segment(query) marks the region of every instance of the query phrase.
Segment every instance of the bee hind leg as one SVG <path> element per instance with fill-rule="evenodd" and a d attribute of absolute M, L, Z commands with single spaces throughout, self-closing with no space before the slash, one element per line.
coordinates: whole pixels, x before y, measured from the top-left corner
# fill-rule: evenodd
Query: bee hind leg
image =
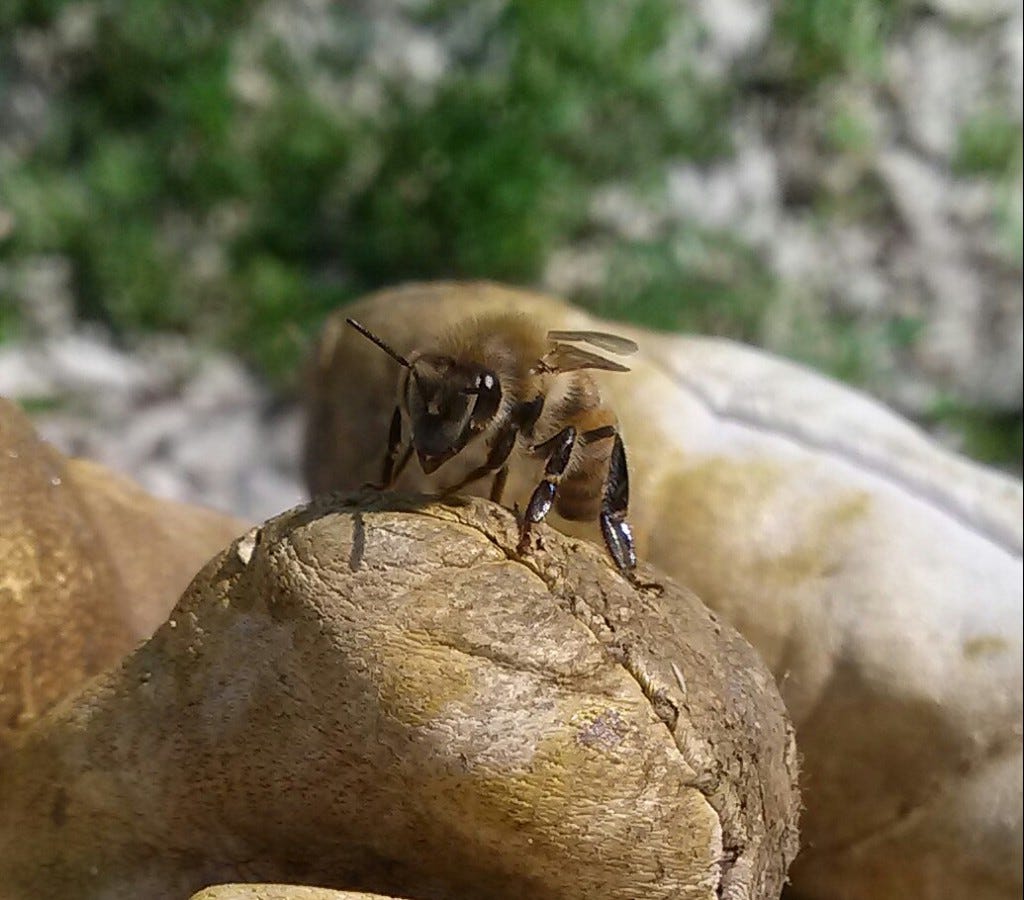
<path fill-rule="evenodd" d="M 520 535 L 517 552 L 524 555 L 529 549 L 531 527 L 545 518 L 552 506 L 559 482 L 567 467 L 576 441 L 576 429 L 572 426 L 568 426 L 551 438 L 533 448 L 533 452 L 540 456 L 547 456 L 544 478 L 533 492 L 520 526 Z"/>
<path fill-rule="evenodd" d="M 620 571 L 627 575 L 635 569 L 637 561 L 631 529 L 625 519 L 628 511 L 629 491 L 628 471 L 624 447 L 620 437 L 616 433 L 609 465 L 609 471 L 600 514 L 600 526 L 609 552 Z"/>
<path fill-rule="evenodd" d="M 616 434 L 609 466 L 609 472 L 600 517 L 600 526 L 608 550 L 621 573 L 635 587 L 641 589 L 652 589 L 660 593 L 665 589 L 659 584 L 640 581 L 635 572 L 637 561 L 633 536 L 629 524 L 625 521 L 628 509 L 629 492 L 627 463 L 624 448 L 620 437 Z"/>

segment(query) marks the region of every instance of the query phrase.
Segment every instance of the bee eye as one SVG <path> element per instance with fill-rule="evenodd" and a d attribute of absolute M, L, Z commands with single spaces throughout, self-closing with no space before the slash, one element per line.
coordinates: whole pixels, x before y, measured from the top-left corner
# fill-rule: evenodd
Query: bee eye
<path fill-rule="evenodd" d="M 496 379 L 492 374 L 486 373 L 476 377 L 473 388 L 464 389 L 463 393 L 474 395 L 493 392 L 496 386 Z"/>
<path fill-rule="evenodd" d="M 473 391 L 477 396 L 476 402 L 473 409 L 472 417 L 478 426 L 491 420 L 498 411 L 502 396 L 502 392 L 497 379 L 492 372 L 483 372 L 476 377 Z"/>

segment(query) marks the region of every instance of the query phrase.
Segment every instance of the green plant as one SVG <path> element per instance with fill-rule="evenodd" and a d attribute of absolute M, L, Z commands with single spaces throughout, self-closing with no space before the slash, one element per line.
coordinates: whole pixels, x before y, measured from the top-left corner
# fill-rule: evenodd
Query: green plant
<path fill-rule="evenodd" d="M 60 253 L 71 259 L 79 312 L 105 321 L 119 334 L 167 328 L 235 348 L 275 379 L 295 368 L 302 340 L 329 308 L 360 292 L 408 278 L 483 276 L 530 283 L 538 279 L 551 248 L 568 243 L 589 227 L 587 197 L 607 181 L 641 184 L 656 178 L 671 158 L 708 158 L 729 148 L 723 125 L 728 93 L 707 87 L 668 46 L 671 35 L 687 31 L 686 16 L 669 0 L 628 0 L 622 3 L 512 0 L 500 8 L 476 44 L 462 50 L 435 88 L 425 94 L 394 78 L 380 81 L 387 101 L 374 113 L 325 102 L 309 71 L 329 72 L 344 82 L 368 51 L 358 12 L 340 5 L 330 12 L 346 42 L 329 59 L 296 61 L 282 45 L 257 35 L 256 2 L 180 0 L 106 0 L 95 6 L 95 43 L 77 56 L 68 86 L 58 99 L 46 138 L 33 154 L 4 175 L 17 228 L 0 253 L 11 259 L 35 253 Z M 250 106 L 239 99 L 231 81 L 239 41 L 263 40 L 260 63 L 271 90 L 266 102 Z M 22 4 L 7 13 L 14 28 L 52 28 L 63 7 L 54 0 L 44 9 Z M 442 30 L 467 10 L 461 3 L 434 2 L 420 10 L 425 26 Z"/>
<path fill-rule="evenodd" d="M 1020 119 L 1016 120 L 1004 111 L 994 108 L 988 108 L 978 112 L 965 122 L 959 131 L 957 151 L 954 161 L 954 169 L 965 174 L 990 174 L 1001 176 L 1013 170 L 1020 171 L 1022 151 L 1022 129 Z"/>
<path fill-rule="evenodd" d="M 757 256 L 727 235 L 687 228 L 669 239 L 650 241 L 624 241 L 616 243 L 610 250 L 607 275 L 599 292 L 584 293 L 577 299 L 600 315 L 640 323 L 656 329 L 678 331 L 696 331 L 750 341 L 759 340 L 764 312 L 773 299 L 777 285 Z"/>
<path fill-rule="evenodd" d="M 787 78 L 799 84 L 814 85 L 830 77 L 840 75 L 856 75 L 871 78 L 879 77 L 886 42 L 897 26 L 905 10 L 904 0 L 783 0 L 775 14 L 774 39 L 785 53 Z"/>
<path fill-rule="evenodd" d="M 951 397 L 947 397 L 940 400 L 925 418 L 925 422 L 931 427 L 940 427 L 954 431 L 961 437 L 964 452 L 980 461 L 1006 468 L 1019 474 L 1024 463 L 1024 422 L 1020 411 L 996 411 L 969 406 Z"/>

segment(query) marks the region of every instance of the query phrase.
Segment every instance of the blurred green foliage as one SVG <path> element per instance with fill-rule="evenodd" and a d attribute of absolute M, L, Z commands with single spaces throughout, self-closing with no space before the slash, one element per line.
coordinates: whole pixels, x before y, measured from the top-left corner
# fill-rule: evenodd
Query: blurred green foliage
<path fill-rule="evenodd" d="M 690 231 L 673 241 L 623 241 L 610 250 L 609 277 L 598 292 L 583 293 L 580 299 L 603 317 L 640 322 L 659 329 L 692 331 L 730 336 L 752 342 L 758 340 L 764 310 L 773 300 L 775 285 L 755 255 L 729 235 Z"/>
<path fill-rule="evenodd" d="M 18 320 L 13 306 L 4 304 L 0 304 L 0 343 L 13 338 L 18 334 Z"/>
<path fill-rule="evenodd" d="M 443 38 L 449 57 L 435 84 L 375 68 L 372 24 L 361 5 L 327 6 L 329 41 L 268 24 L 265 0 L 8 0 L 0 4 L 0 91 L 9 73 L 13 35 L 60 33 L 72 12 L 91 19 L 91 38 L 62 51 L 60 87 L 49 104 L 44 136 L 23 158 L 0 158 L 3 204 L 16 226 L 0 244 L 0 258 L 13 264 L 51 253 L 70 261 L 76 313 L 103 321 L 118 335 L 165 329 L 235 351 L 278 385 L 296 373 L 304 342 L 328 310 L 370 289 L 418 278 L 483 277 L 535 285 L 556 250 L 596 247 L 602 271 L 589 274 L 573 299 L 604 315 L 664 329 L 701 331 L 760 343 L 767 315 L 788 286 L 778 284 L 760 257 L 732 235 L 668 219 L 643 238 L 629 237 L 594 214 L 593 199 L 602 188 L 621 187 L 657 212 L 670 163 L 727 158 L 735 82 L 700 75 L 690 67 L 701 37 L 685 6 L 673 0 L 507 0 L 493 3 L 423 0 L 402 10 L 420 27 Z M 849 185 L 797 199 L 820 221 L 874 221 L 889 215 L 885 197 L 867 164 L 879 140 L 853 89 L 879 77 L 886 43 L 909 13 L 907 0 L 779 0 L 765 57 L 769 88 L 784 95 L 816 98 L 824 146 L 860 174 Z M 898 351 L 913 346 L 921 323 L 896 319 L 867 334 L 861 322 L 840 317 L 794 323 L 789 353 L 848 381 L 870 385 L 879 346 Z M 983 110 L 963 127 L 955 167 L 960 173 L 994 178 L 1007 198 L 1004 228 L 1008 252 L 1020 255 L 1020 128 L 997 110 Z M 1017 434 L 1003 422 L 976 423 L 960 408 L 935 417 L 983 434 Z M 10 307 L 0 306 L 0 341 L 20 327 Z M 979 438 L 978 453 L 988 454 L 999 441 Z M 368 71 L 376 80 L 367 100 L 365 78 Z"/>
<path fill-rule="evenodd" d="M 990 107 L 979 111 L 960 128 L 954 168 L 961 174 L 988 177 L 997 187 L 1001 200 L 999 219 L 1001 242 L 1006 256 L 1019 267 L 1022 260 L 1022 242 L 1021 170 L 1024 163 L 1024 136 L 1019 119 L 1015 119 L 1002 110 Z"/>
<path fill-rule="evenodd" d="M 8 175 L 5 194 L 19 227 L 1 251 L 10 256 L 58 252 L 72 260 L 79 313 L 103 319 L 118 332 L 175 329 L 237 349 L 273 379 L 293 372 L 300 346 L 294 334 L 311 331 L 327 309 L 366 290 L 412 278 L 487 277 L 526 283 L 537 281 L 549 253 L 592 229 L 586 201 L 595 187 L 616 178 L 641 183 L 672 158 L 706 159 L 729 149 L 723 126 L 728 94 L 708 87 L 679 64 L 666 74 L 667 40 L 680 23 L 679 8 L 669 0 L 509 2 L 480 41 L 453 65 L 426 101 L 400 81 L 384 82 L 385 97 L 371 113 L 331 106 L 283 49 L 268 43 L 259 61 L 273 82 L 267 102 L 246 104 L 231 85 L 231 61 L 260 4 L 230 0 L 109 0 L 99 5 L 95 43 L 76 59 L 42 146 Z M 700 259 L 675 257 L 636 284 L 623 284 L 625 300 L 608 310 L 665 328 L 694 322 L 681 298 L 689 284 L 699 287 L 698 309 L 720 294 L 729 301 L 716 315 L 723 333 L 748 334 L 766 277 L 746 252 L 725 241 L 716 255 L 736 253 L 737 266 L 721 265 L 715 274 Z M 55 1 L 5 7 L 6 25 L 46 27 L 64 5 Z M 349 57 L 340 52 L 328 62 L 343 77 L 365 52 L 355 14 L 339 6 L 334 13 L 353 36 Z M 424 23 L 441 29 L 463 5 L 436 1 L 420 10 Z M 641 269 L 652 248 L 625 243 L 615 250 L 624 271 Z M 223 220 L 223 240 L 215 247 L 193 246 L 213 229 Z M 207 277 L 196 275 L 205 253 L 223 253 Z"/>
<path fill-rule="evenodd" d="M 850 75 L 872 78 L 880 74 L 885 44 L 908 8 L 905 0 L 781 0 L 775 12 L 775 32 L 786 55 L 786 78 L 799 85 L 814 86 L 831 76 Z"/>
<path fill-rule="evenodd" d="M 869 123 L 865 122 L 855 111 L 845 107 L 836 109 L 826 125 L 826 137 L 830 145 L 836 152 L 854 154 L 860 156 L 873 148 L 876 137 Z"/>
<path fill-rule="evenodd" d="M 964 124 L 959 133 L 958 151 L 954 165 L 961 172 L 969 174 L 988 173 L 998 175 L 1003 175 L 1019 167 L 1022 150 L 1022 135 L 1020 123 L 1003 111 L 990 108 L 978 112 Z"/>
<path fill-rule="evenodd" d="M 986 463 L 1003 466 L 1011 465 L 1019 471 L 1024 457 L 1024 420 L 1020 412 L 984 410 L 966 406 L 952 397 L 938 402 L 927 418 L 927 423 L 932 427 L 942 427 L 955 433 L 959 438 L 963 451 L 972 457 Z"/>

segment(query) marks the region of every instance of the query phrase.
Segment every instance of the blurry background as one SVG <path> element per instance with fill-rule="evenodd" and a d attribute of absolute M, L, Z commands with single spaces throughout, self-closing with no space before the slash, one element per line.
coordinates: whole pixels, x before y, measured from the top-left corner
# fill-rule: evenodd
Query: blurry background
<path fill-rule="evenodd" d="M 295 467 L 301 429 L 293 398 L 304 345 L 328 310 L 368 290 L 410 279 L 480 276 L 552 290 L 609 317 L 666 329 L 722 335 L 761 345 L 869 390 L 967 454 L 1020 473 L 1022 449 L 1022 17 L 1020 0 L 477 0 L 261 0 L 0 0 L 0 391 L 26 404 L 47 436 L 70 452 L 92 456 L 130 473 L 152 491 L 263 518 L 303 498 Z"/>

